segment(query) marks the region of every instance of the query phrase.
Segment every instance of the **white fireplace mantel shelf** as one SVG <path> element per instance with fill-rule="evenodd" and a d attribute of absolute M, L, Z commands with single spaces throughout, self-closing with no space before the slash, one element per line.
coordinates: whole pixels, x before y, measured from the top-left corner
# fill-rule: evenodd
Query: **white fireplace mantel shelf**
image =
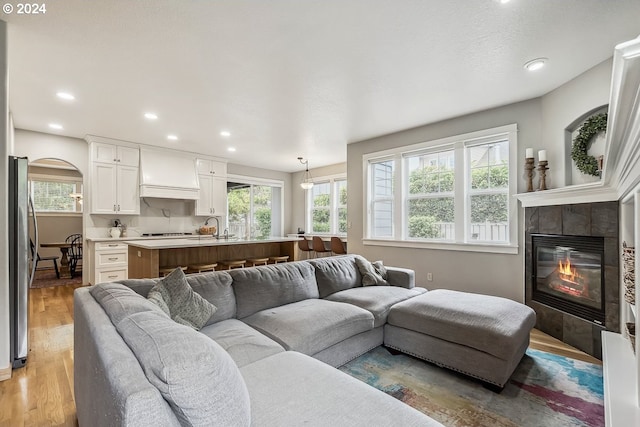
<path fill-rule="evenodd" d="M 593 182 L 595 183 L 582 184 L 553 189 L 516 194 L 515 197 L 521 202 L 523 207 L 530 207 L 587 203 L 614 201 L 619 199 L 619 194 L 617 190 L 600 182 Z"/>

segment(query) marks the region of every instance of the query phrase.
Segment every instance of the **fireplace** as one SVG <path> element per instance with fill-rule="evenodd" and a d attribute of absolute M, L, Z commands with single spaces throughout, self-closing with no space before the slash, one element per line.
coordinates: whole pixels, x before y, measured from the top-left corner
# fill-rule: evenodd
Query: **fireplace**
<path fill-rule="evenodd" d="M 555 235 L 545 234 L 531 234 L 532 242 L 532 300 L 602 326 L 605 321 L 605 310 L 604 285 L 605 281 L 604 254 L 604 237 Z"/>

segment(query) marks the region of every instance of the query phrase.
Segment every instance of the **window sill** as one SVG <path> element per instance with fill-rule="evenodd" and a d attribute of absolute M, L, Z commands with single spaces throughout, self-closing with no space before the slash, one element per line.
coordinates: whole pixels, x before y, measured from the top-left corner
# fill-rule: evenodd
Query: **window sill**
<path fill-rule="evenodd" d="M 83 213 L 81 212 L 40 212 L 36 211 L 36 216 L 39 217 L 82 217 Z"/>
<path fill-rule="evenodd" d="M 432 242 L 405 241 L 393 240 L 368 239 L 363 239 L 363 245 L 409 248 L 424 249 L 449 250 L 454 251 L 476 252 L 504 254 L 518 254 L 519 250 L 518 245 L 477 243 L 468 243 L 464 244 L 460 243 Z"/>

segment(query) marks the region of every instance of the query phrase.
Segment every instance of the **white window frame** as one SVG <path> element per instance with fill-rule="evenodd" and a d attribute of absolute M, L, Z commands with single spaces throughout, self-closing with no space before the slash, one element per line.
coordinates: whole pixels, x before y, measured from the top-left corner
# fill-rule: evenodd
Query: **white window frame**
<path fill-rule="evenodd" d="M 83 194 L 83 181 L 82 177 L 75 177 L 60 175 L 34 174 L 29 174 L 28 180 L 29 182 L 29 188 L 30 196 L 33 197 L 33 182 L 50 182 L 71 183 L 75 184 L 75 192 L 78 193 Z M 76 199 L 75 203 L 76 209 L 75 211 L 60 211 L 40 210 L 36 210 L 36 214 L 40 216 L 83 216 L 84 206 L 82 202 Z"/>
<path fill-rule="evenodd" d="M 337 174 L 313 178 L 314 184 L 320 184 L 329 183 L 330 193 L 329 192 L 330 205 L 328 209 L 330 217 L 330 231 L 327 233 L 320 233 L 312 231 L 312 216 L 313 202 L 312 198 L 313 190 L 306 190 L 305 201 L 305 229 L 307 233 L 317 235 L 325 235 L 346 236 L 347 232 L 341 234 L 338 230 L 338 223 L 339 219 L 338 214 L 338 208 L 347 208 L 347 205 L 338 205 L 339 195 L 337 191 L 336 181 L 343 181 L 347 182 L 347 178 L 346 174 Z M 347 193 L 350 191 L 347 185 Z"/>
<path fill-rule="evenodd" d="M 284 235 L 284 181 L 264 178 L 246 176 L 242 175 L 227 174 L 227 181 L 254 186 L 268 186 L 279 189 L 280 193 L 280 201 L 279 206 L 272 204 L 272 213 L 274 212 L 274 208 L 279 208 L 279 218 L 274 220 L 272 216 L 272 223 L 279 223 L 280 232 L 279 235 Z M 251 213 L 250 218 L 253 218 L 253 212 L 254 208 L 253 203 L 253 195 L 251 191 L 250 196 L 250 209 Z M 228 205 L 225 214 L 225 223 L 227 229 L 229 225 Z M 253 219 L 248 226 L 253 227 Z M 273 235 L 273 228 L 272 231 L 272 237 L 279 237 Z"/>
<path fill-rule="evenodd" d="M 517 254 L 519 246 L 517 204 L 513 197 L 517 192 L 517 124 L 511 124 L 498 127 L 411 145 L 363 155 L 364 204 L 363 233 L 363 244 L 383 246 L 422 248 L 479 252 Z M 406 156 L 420 153 L 445 151 L 454 148 L 455 168 L 454 193 L 457 198 L 464 197 L 464 203 L 456 199 L 455 208 L 455 241 L 408 239 L 408 225 L 405 219 L 408 199 L 408 189 L 406 183 L 408 179 L 408 171 L 404 161 Z M 470 215 L 470 206 L 468 202 L 469 170 L 466 147 L 505 139 L 509 141 L 509 161 L 508 218 L 509 222 L 507 242 L 479 242 L 470 240 L 468 231 Z M 394 208 L 393 235 L 389 238 L 372 237 L 372 180 L 370 164 L 390 159 L 395 160 L 393 199 Z"/>

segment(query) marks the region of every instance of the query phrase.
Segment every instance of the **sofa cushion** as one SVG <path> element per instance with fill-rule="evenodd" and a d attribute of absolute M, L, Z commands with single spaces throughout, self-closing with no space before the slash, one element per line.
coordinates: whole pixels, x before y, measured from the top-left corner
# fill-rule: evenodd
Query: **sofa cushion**
<path fill-rule="evenodd" d="M 124 285 L 117 283 L 103 283 L 92 286 L 88 291 L 93 297 L 102 307 L 109 317 L 112 323 L 117 326 L 123 319 L 134 313 L 145 311 L 150 311 L 165 314 L 159 307 Z"/>
<path fill-rule="evenodd" d="M 187 281 L 194 291 L 200 295 L 209 302 L 217 307 L 216 311 L 206 324 L 207 325 L 224 320 L 236 317 L 236 304 L 235 295 L 232 286 L 233 281 L 231 277 L 227 272 L 220 271 L 197 274 L 191 274 L 187 276 Z M 145 297 L 147 297 L 148 293 L 156 284 L 161 279 L 127 279 L 117 282 L 123 284 Z"/>
<path fill-rule="evenodd" d="M 252 425 L 264 427 L 303 426 L 313 427 L 324 426 L 359 427 L 364 426 L 389 427 L 401 426 L 406 427 L 443 427 L 439 423 L 406 404 L 322 362 L 295 352 L 283 352 L 255 362 L 240 369 L 247 385 L 252 401 Z"/>
<path fill-rule="evenodd" d="M 228 352 L 239 368 L 243 366 L 271 355 L 284 351 L 283 347 L 276 342 L 241 321 L 234 319 L 229 319 L 204 327 L 199 331 L 217 342 L 222 348 Z"/>
<path fill-rule="evenodd" d="M 355 263 L 354 255 L 344 255 L 346 256 L 330 257 L 310 261 L 310 264 L 314 266 L 315 270 L 316 279 L 320 297 L 324 298 L 333 293 L 343 290 L 361 286 L 362 284 L 362 277 Z"/>
<path fill-rule="evenodd" d="M 382 262 L 383 261 L 376 261 L 372 263 L 363 257 L 359 256 L 355 256 L 355 261 L 359 271 L 362 276 L 362 286 L 371 286 L 375 285 L 382 286 L 386 286 L 390 284 L 387 281 L 388 276 L 387 271 Z"/>
<path fill-rule="evenodd" d="M 294 350 L 308 355 L 312 355 L 328 347 L 360 333 L 373 329 L 374 318 L 371 313 L 354 305 L 317 299 L 306 300 L 261 311 L 242 320 L 282 345 L 287 350 Z"/>
<path fill-rule="evenodd" d="M 388 314 L 392 306 L 397 303 L 424 293 L 427 290 L 419 287 L 410 289 L 392 286 L 368 286 L 350 289 L 334 293 L 326 298 L 327 300 L 348 303 L 359 307 L 371 312 L 374 316 L 374 327 L 382 326 L 386 323 Z"/>
<path fill-rule="evenodd" d="M 251 422 L 250 415 L 251 411 L 248 391 L 237 367 L 227 352 L 211 339 L 186 326 L 179 324 L 156 312 L 142 312 L 131 315 L 118 324 L 117 329 L 140 363 L 148 379 L 169 403 L 182 425 L 197 426 L 223 425 L 236 426 L 248 426 Z"/>
<path fill-rule="evenodd" d="M 291 262 L 246 269 L 236 269 L 229 272 L 233 280 L 233 287 L 236 295 L 237 309 L 237 318 L 241 319 L 263 310 L 311 298 L 318 298 L 318 290 L 313 268 L 308 262 Z"/>
<path fill-rule="evenodd" d="M 149 292 L 147 298 L 156 304 L 168 315 L 175 321 L 198 330 L 207 323 L 217 308 L 195 292 L 187 282 L 185 275 L 181 268 L 177 268 L 168 275 L 159 281 Z"/>

